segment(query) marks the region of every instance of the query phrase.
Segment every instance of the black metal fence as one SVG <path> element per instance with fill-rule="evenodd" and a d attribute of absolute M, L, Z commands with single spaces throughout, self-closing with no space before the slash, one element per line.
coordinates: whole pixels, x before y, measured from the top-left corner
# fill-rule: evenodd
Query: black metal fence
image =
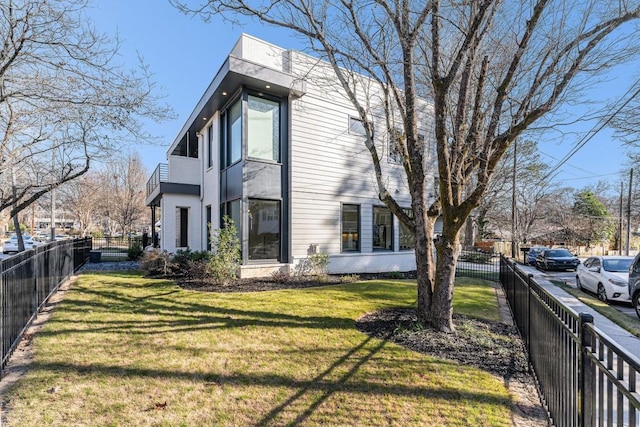
<path fill-rule="evenodd" d="M 495 281 L 499 281 L 500 262 L 500 258 L 498 254 L 485 253 L 485 252 L 469 250 L 463 250 L 459 256 L 456 268 L 456 276 L 472 277 Z"/>
<path fill-rule="evenodd" d="M 536 377 L 543 402 L 555 426 L 638 426 L 637 412 L 640 408 L 639 396 L 636 391 L 640 361 L 634 356 L 628 354 L 594 325 L 592 316 L 588 314 L 579 314 L 567 307 L 533 280 L 533 276 L 522 273 L 513 262 L 500 256 L 500 279 L 515 321 L 528 351 L 530 365 Z"/>
<path fill-rule="evenodd" d="M 91 247 L 91 237 L 82 239 L 55 241 L 15 255 L 11 257 L 0 261 L 0 306 L 2 310 L 0 317 L 0 353 L 2 358 L 0 367 L 3 368 L 28 327 L 47 300 L 72 273 L 88 260 Z"/>
<path fill-rule="evenodd" d="M 150 239 L 146 234 L 141 236 L 132 236 L 92 238 L 93 244 L 92 250 L 101 252 L 103 256 L 127 256 L 129 249 L 136 245 L 143 248 L 150 244 Z"/>

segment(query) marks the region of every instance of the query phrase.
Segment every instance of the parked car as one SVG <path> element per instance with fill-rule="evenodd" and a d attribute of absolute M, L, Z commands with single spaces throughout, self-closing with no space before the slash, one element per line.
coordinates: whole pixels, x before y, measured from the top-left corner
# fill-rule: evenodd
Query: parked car
<path fill-rule="evenodd" d="M 564 248 L 559 248 L 555 249 L 543 249 L 536 257 L 536 267 L 546 270 L 571 270 L 575 271 L 580 263 L 579 258 L 575 256 L 568 250 Z"/>
<path fill-rule="evenodd" d="M 637 315 L 640 319 L 640 253 L 636 255 L 631 264 L 629 269 L 628 292 L 633 306 Z"/>
<path fill-rule="evenodd" d="M 12 235 L 11 237 L 3 242 L 3 254 L 15 253 L 19 252 L 18 245 L 18 240 L 16 235 Z M 25 250 L 33 249 L 35 247 L 40 245 L 42 243 L 34 241 L 29 235 L 23 235 L 23 241 Z"/>
<path fill-rule="evenodd" d="M 634 257 L 622 256 L 595 256 L 587 259 L 583 264 L 579 265 L 576 271 L 576 284 L 579 289 L 586 290 L 596 293 L 599 300 L 606 302 L 610 300 L 626 302 L 629 301 L 629 291 L 628 287 L 629 279 L 629 269 Z"/>
<path fill-rule="evenodd" d="M 526 260 L 527 264 L 535 266 L 536 264 L 536 258 L 539 253 L 543 250 L 545 249 L 549 249 L 549 248 L 542 246 L 538 247 L 530 247 L 528 251 L 527 252 L 527 256 Z"/>

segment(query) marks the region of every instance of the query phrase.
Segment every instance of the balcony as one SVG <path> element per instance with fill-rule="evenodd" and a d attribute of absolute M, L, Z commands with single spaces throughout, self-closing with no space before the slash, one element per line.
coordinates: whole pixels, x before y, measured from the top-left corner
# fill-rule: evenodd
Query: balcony
<path fill-rule="evenodd" d="M 160 186 L 161 182 L 168 182 L 169 174 L 168 168 L 168 164 L 159 164 L 154 171 L 150 177 L 147 183 L 147 198 Z"/>
<path fill-rule="evenodd" d="M 194 184 L 169 182 L 169 169 L 167 164 L 159 164 L 151 175 L 147 183 L 147 187 L 146 206 L 160 206 L 160 201 L 164 194 L 178 194 L 200 196 L 200 185 Z"/>

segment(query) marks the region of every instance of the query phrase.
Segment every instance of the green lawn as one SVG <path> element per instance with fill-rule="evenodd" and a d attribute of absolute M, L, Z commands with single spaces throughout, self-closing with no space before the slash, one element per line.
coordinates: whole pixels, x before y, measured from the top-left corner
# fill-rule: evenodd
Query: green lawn
<path fill-rule="evenodd" d="M 425 356 L 381 340 L 370 338 L 354 328 L 354 320 L 367 312 L 385 307 L 414 305 L 416 284 L 406 281 L 374 281 L 318 288 L 254 293 L 216 294 L 182 290 L 169 281 L 144 279 L 138 274 L 82 274 L 42 331 L 34 338 L 35 358 L 27 376 L 8 392 L 10 426 L 58 425 L 63 426 L 256 426 L 278 425 L 345 426 L 417 425 L 422 426 L 511 426 L 511 399 L 502 380 L 482 371 Z M 456 289 L 456 311 L 493 320 L 498 318 L 494 289 L 479 280 L 463 279 Z"/>

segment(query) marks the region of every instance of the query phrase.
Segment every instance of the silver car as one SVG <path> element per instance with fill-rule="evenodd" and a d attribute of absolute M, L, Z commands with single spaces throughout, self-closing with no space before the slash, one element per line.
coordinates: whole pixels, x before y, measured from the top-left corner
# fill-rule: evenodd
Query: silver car
<path fill-rule="evenodd" d="M 586 290 L 596 293 L 599 300 L 606 302 L 610 300 L 625 302 L 629 302 L 628 280 L 629 282 L 629 269 L 634 257 L 624 256 L 596 256 L 588 258 L 585 262 L 578 266 L 576 273 L 576 284 L 579 289 Z"/>

